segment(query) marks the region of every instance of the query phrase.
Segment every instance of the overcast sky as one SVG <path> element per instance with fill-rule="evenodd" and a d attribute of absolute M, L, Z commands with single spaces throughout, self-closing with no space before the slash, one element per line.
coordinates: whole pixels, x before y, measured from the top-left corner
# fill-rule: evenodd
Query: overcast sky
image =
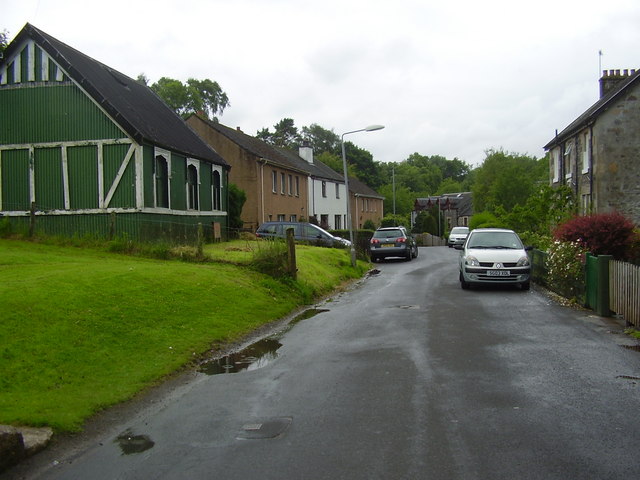
<path fill-rule="evenodd" d="M 217 80 L 231 101 L 219 121 L 253 136 L 260 128 L 272 127 L 283 118 L 292 118 L 298 128 L 316 123 L 339 134 L 375 124 L 386 125 L 384 130 L 351 134 L 344 138 L 371 152 L 376 162 L 402 161 L 414 152 L 456 158 L 477 166 L 484 159 L 486 150 L 493 148 L 540 157 L 544 155 L 543 145 L 598 99 L 600 70 L 640 68 L 640 3 L 636 0 L 538 0 L 532 3 L 513 0 L 381 0 L 174 0 L 93 2 L 85 0 L 0 0 L 0 30 L 8 30 L 11 40 L 27 22 L 88 55 L 133 78 L 142 72 L 153 82 L 164 76 L 186 81 L 190 77 Z"/>

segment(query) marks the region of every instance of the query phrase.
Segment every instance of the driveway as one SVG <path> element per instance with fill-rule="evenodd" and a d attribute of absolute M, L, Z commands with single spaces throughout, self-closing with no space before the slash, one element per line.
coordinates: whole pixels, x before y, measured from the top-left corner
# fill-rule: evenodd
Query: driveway
<path fill-rule="evenodd" d="M 377 271 L 346 292 L 313 307 L 322 310 L 266 341 L 267 355 L 253 353 L 254 364 L 235 373 L 216 374 L 220 369 L 186 375 L 136 411 L 122 410 L 97 432 L 73 443 L 73 448 L 60 444 L 11 472 L 7 478 L 71 479 L 444 479 L 627 479 L 640 477 L 637 447 L 640 443 L 640 353 L 620 345 L 634 343 L 622 334 L 623 325 L 613 319 L 600 319 L 588 311 L 561 306 L 534 286 L 529 292 L 508 288 L 460 290 L 457 269 L 458 251 L 444 247 L 421 248 L 419 257 L 410 262 L 392 260 L 375 264 Z M 238 362 L 229 358 L 218 363 L 224 365 Z"/>

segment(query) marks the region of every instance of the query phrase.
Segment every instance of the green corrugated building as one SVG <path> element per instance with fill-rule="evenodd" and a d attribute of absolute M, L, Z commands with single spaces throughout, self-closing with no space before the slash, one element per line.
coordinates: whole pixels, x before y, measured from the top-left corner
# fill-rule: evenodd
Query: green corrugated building
<path fill-rule="evenodd" d="M 108 237 L 118 235 L 145 241 L 163 239 L 182 242 L 194 240 L 200 223 L 207 239 L 225 237 L 227 222 L 227 190 L 229 165 L 148 87 L 89 57 L 27 23 L 6 50 L 0 61 L 0 220 L 7 217 L 15 227 L 53 234 Z"/>

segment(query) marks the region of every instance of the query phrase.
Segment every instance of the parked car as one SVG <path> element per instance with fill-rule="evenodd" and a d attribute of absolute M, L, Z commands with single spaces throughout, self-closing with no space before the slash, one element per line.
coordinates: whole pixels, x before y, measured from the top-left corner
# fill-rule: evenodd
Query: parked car
<path fill-rule="evenodd" d="M 469 227 L 453 227 L 449 235 L 448 242 L 449 249 L 450 248 L 463 245 L 468 235 L 469 231 Z"/>
<path fill-rule="evenodd" d="M 257 230 L 255 235 L 259 238 L 286 238 L 286 231 L 290 228 L 294 228 L 294 237 L 296 241 L 302 241 L 317 245 L 330 246 L 351 246 L 350 240 L 335 236 L 318 226 L 310 223 L 300 222 L 274 221 L 263 223 Z"/>
<path fill-rule="evenodd" d="M 376 229 L 370 241 L 370 257 L 373 262 L 390 257 L 403 257 L 408 261 L 418 256 L 418 248 L 417 243 L 414 237 L 408 233 L 404 227 L 385 227 Z"/>
<path fill-rule="evenodd" d="M 524 247 L 518 235 L 513 230 L 503 229 L 488 228 L 472 230 L 469 234 L 460 254 L 459 265 L 459 278 L 462 289 L 467 289 L 472 285 L 505 284 L 518 285 L 524 290 L 528 290 L 530 286 L 530 263 L 526 252 L 532 247 Z"/>

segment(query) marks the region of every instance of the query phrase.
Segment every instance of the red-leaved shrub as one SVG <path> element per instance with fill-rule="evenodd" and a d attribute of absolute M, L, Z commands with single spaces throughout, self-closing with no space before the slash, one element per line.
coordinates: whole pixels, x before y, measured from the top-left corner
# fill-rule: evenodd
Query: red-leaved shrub
<path fill-rule="evenodd" d="M 634 241 L 634 224 L 620 213 L 609 213 L 575 217 L 558 226 L 553 233 L 555 239 L 563 241 L 577 241 L 583 244 L 589 252 L 595 255 L 612 255 L 615 259 L 622 260 L 627 259 Z"/>

